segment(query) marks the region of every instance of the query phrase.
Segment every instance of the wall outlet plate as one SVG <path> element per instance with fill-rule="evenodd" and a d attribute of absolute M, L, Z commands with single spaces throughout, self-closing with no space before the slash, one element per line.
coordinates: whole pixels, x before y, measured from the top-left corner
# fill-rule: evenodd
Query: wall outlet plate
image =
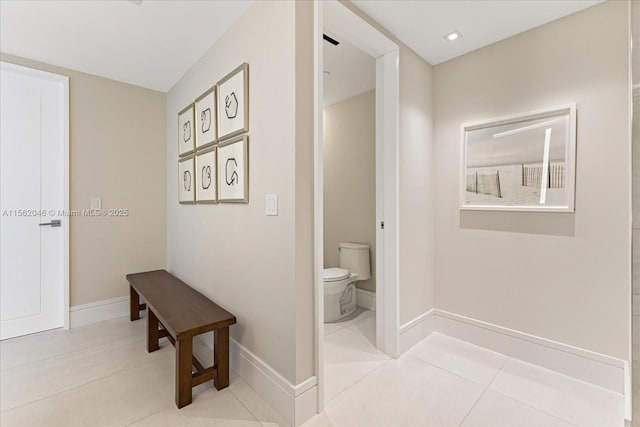
<path fill-rule="evenodd" d="M 97 197 L 99 198 L 91 198 L 91 209 L 101 209 L 101 198 Z"/>

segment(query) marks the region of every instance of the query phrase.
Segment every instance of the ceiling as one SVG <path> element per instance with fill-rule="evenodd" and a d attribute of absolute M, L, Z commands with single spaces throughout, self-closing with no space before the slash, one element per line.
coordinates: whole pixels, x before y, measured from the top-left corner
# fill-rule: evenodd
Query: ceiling
<path fill-rule="evenodd" d="M 323 42 L 323 64 L 324 68 L 323 91 L 325 107 L 365 92 L 375 88 L 375 59 L 363 51 L 357 48 L 338 35 L 325 29 L 324 33 L 341 43 L 335 46 L 326 41 Z"/>
<path fill-rule="evenodd" d="M 435 65 L 570 14 L 597 4 L 604 0 L 589 1 L 585 0 L 433 0 L 426 1 L 395 0 L 352 0 L 355 5 L 401 40 L 431 64 Z M 462 32 L 462 37 L 454 42 L 446 41 L 444 36 L 456 30 Z"/>
<path fill-rule="evenodd" d="M 97 1 L 60 1 L 56 0 L 28 1 L 2 0 L 0 4 L 0 51 L 7 53 L 116 80 L 160 91 L 168 91 L 245 11 L 253 1 L 240 0 L 222 1 L 170 0 L 156 1 L 146 0 L 141 2 L 125 0 Z"/>
<path fill-rule="evenodd" d="M 161 91 L 168 91 L 245 11 L 254 0 L 165 0 L 161 1 L 143 0 L 78 1 L 74 0 L 0 0 L 0 51 Z M 596 4 L 602 0 L 425 0 L 419 1 L 397 0 L 353 0 L 357 6 L 432 64 L 439 63 Z M 329 93 L 327 101 L 345 99 L 339 93 L 348 90 L 354 95 L 373 87 L 374 72 L 365 71 L 363 75 L 348 69 L 369 70 L 370 57 L 342 39 L 341 47 L 325 53 L 326 68 L 332 74 L 324 80 Z M 454 30 L 460 31 L 464 36 L 454 42 L 447 42 L 443 36 Z"/>

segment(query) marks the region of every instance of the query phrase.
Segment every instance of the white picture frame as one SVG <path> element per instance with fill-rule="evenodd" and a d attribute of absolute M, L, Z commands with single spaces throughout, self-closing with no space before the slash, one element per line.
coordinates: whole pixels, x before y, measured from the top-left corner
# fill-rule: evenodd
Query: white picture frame
<path fill-rule="evenodd" d="M 196 124 L 195 141 L 195 147 L 196 151 L 204 149 L 216 143 L 217 138 L 216 85 L 208 90 L 195 100 L 195 118 L 194 123 Z"/>
<path fill-rule="evenodd" d="M 195 138 L 194 115 L 194 104 L 192 103 L 178 113 L 178 152 L 180 157 L 189 155 L 195 151 Z"/>
<path fill-rule="evenodd" d="M 243 63 L 217 83 L 218 141 L 231 138 L 249 131 L 249 67 L 247 63 Z"/>
<path fill-rule="evenodd" d="M 525 211 L 548 212 L 574 212 L 575 206 L 576 113 L 576 104 L 572 103 L 515 115 L 461 125 L 460 206 L 460 210 Z"/>
<path fill-rule="evenodd" d="M 195 203 L 195 199 L 197 179 L 194 167 L 194 154 L 178 159 L 178 198 L 180 204 L 191 204 Z"/>
<path fill-rule="evenodd" d="M 197 175 L 196 184 L 196 203 L 202 204 L 209 203 L 217 203 L 217 179 L 217 156 L 216 147 L 210 147 L 209 149 L 197 152 L 195 160 L 195 170 Z"/>
<path fill-rule="evenodd" d="M 219 144 L 217 148 L 218 170 L 218 201 L 222 203 L 249 203 L 249 177 L 248 140 L 248 136 L 245 135 Z"/>

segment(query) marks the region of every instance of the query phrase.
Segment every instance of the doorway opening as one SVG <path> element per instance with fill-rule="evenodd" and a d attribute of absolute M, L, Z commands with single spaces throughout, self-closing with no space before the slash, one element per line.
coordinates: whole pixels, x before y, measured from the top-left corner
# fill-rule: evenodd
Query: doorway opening
<path fill-rule="evenodd" d="M 398 146 L 399 46 L 339 1 L 317 2 L 315 30 L 316 69 L 315 74 L 316 87 L 314 219 L 316 342 L 316 369 L 318 380 L 318 411 L 322 411 L 326 402 L 358 380 L 357 376 L 378 365 L 363 360 L 362 369 L 352 370 L 346 363 L 354 352 L 349 346 L 357 342 L 370 348 L 382 360 L 398 356 L 398 205 L 397 172 Z"/>

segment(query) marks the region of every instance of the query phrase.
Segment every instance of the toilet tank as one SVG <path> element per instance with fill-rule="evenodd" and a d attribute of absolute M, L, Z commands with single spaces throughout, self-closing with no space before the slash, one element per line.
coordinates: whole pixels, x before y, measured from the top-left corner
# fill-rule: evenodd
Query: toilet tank
<path fill-rule="evenodd" d="M 340 268 L 348 269 L 350 272 L 359 275 L 358 280 L 365 280 L 371 277 L 369 245 L 356 243 L 339 243 L 339 264 Z"/>

